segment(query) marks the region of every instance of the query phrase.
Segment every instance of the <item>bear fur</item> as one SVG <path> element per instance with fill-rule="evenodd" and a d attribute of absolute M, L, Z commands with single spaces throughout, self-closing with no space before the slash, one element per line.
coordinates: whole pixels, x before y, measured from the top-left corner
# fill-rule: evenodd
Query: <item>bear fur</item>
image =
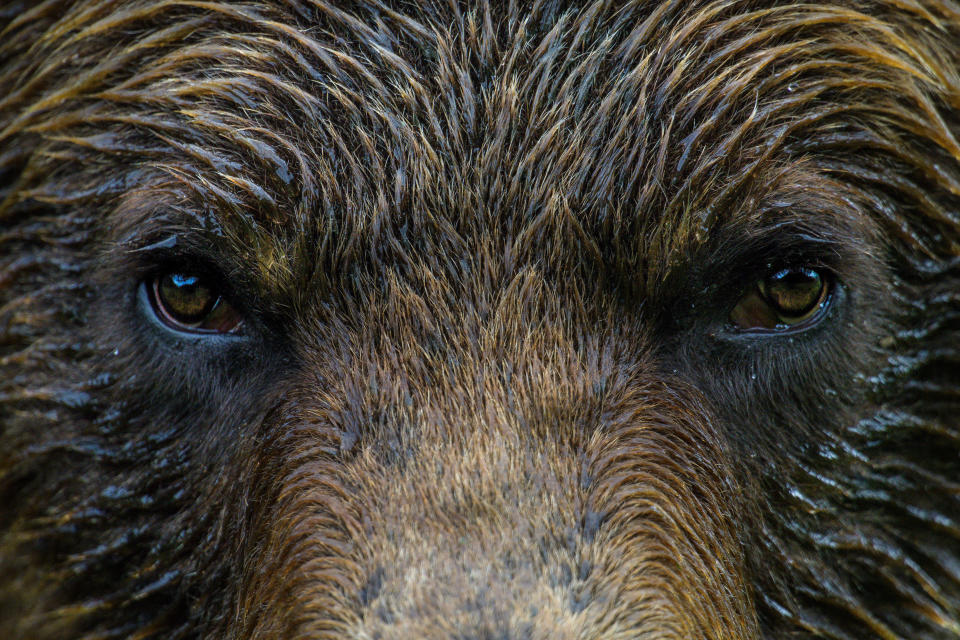
<path fill-rule="evenodd" d="M 4 638 L 616 639 L 957 639 L 960 629 L 960 8 L 954 0 L 615 0 L 522 2 L 266 0 L 16 0 L 0 3 L 0 626 Z M 750 332 L 731 327 L 730 310 L 771 267 L 817 268 L 834 283 L 824 317 L 801 331 Z M 171 269 L 203 274 L 244 319 L 237 334 L 192 334 L 165 327 L 144 301 L 144 283 Z"/>

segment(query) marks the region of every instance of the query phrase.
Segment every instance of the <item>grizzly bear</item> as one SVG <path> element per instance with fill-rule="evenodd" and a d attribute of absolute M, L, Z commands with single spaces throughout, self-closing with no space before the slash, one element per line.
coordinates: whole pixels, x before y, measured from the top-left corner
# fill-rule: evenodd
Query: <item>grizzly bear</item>
<path fill-rule="evenodd" d="M 0 638 L 10 639 L 724 640 L 960 638 L 960 8 L 956 0 L 509 0 L 8 0 L 0 3 Z"/>

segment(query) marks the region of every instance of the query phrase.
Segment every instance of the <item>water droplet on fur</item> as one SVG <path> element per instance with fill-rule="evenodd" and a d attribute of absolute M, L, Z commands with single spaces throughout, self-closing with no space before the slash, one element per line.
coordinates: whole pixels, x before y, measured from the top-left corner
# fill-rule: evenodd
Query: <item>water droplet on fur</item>
<path fill-rule="evenodd" d="M 109 499 L 119 499 L 126 498 L 132 494 L 128 488 L 111 485 L 104 489 L 101 493 L 102 496 Z"/>
<path fill-rule="evenodd" d="M 87 406 L 91 402 L 91 397 L 85 392 L 69 390 L 62 390 L 56 394 L 56 399 L 65 406 L 75 409 Z"/>
<path fill-rule="evenodd" d="M 788 83 L 787 90 L 788 92 L 792 93 L 796 92 L 799 88 L 799 87 L 798 83 L 794 82 L 789 84 Z"/>
<path fill-rule="evenodd" d="M 837 460 L 839 457 L 836 452 L 831 449 L 827 447 L 820 447 L 820 453 L 821 457 L 828 460 Z"/>

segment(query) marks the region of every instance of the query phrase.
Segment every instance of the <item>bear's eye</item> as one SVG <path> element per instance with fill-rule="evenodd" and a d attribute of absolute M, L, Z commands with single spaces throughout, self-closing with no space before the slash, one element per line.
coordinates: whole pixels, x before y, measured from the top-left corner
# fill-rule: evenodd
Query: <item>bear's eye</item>
<path fill-rule="evenodd" d="M 148 290 L 153 308 L 158 317 L 168 326 L 179 331 L 198 333 L 232 333 L 238 330 L 242 321 L 240 314 L 219 294 L 214 286 L 200 276 L 187 272 L 169 272 L 154 278 L 147 283 Z"/>
<path fill-rule="evenodd" d="M 730 320 L 739 329 L 749 331 L 783 331 L 805 328 L 814 324 L 821 318 L 829 303 L 831 284 L 828 276 L 814 269 L 804 267 L 781 269 L 773 272 L 757 282 L 740 300 L 730 314 Z"/>

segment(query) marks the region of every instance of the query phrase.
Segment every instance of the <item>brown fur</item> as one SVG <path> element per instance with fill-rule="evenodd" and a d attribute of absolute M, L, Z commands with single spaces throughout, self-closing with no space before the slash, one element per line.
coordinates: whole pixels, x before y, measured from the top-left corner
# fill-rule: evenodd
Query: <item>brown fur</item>
<path fill-rule="evenodd" d="M 960 5 L 951 0 L 559 2 L 518 3 L 135 0 L 49 0 L 0 3 L 0 624 L 4 638 L 551 638 L 555 639 L 960 638 Z M 828 317 L 803 333 L 761 337 L 732 334 L 728 309 L 773 261 L 785 260 L 833 272 L 840 284 Z M 138 285 L 157 269 L 185 264 L 215 275 L 246 319 L 242 338 L 190 340 L 152 325 L 137 301 Z"/>

